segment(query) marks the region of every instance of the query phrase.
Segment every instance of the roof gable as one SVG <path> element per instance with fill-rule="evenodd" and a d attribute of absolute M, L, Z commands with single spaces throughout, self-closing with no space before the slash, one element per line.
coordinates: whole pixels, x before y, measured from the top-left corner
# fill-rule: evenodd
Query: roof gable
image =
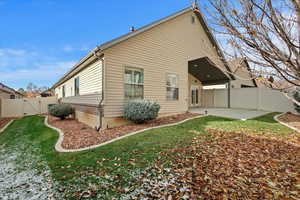
<path fill-rule="evenodd" d="M 188 7 L 164 18 L 156 21 L 148 25 L 142 27 L 134 31 L 102 44 L 93 49 L 89 54 L 82 59 L 68 72 L 52 87 L 56 87 L 64 82 L 74 75 L 79 71 L 78 68 L 85 68 L 84 63 L 92 58 L 97 59 L 97 56 L 94 55 L 98 52 L 101 52 L 131 38 L 136 36 L 149 30 L 163 23 L 173 19 L 179 16 L 189 12 L 194 12 L 198 19 L 208 38 L 212 45 L 215 49 L 217 54 L 223 63 L 227 71 L 231 72 L 231 71 L 219 46 L 216 40 L 207 25 L 207 24 L 200 11 L 197 7 Z M 230 78 L 234 80 L 235 79 L 233 75 L 229 73 Z M 72 72 L 76 72 L 73 75 Z"/>

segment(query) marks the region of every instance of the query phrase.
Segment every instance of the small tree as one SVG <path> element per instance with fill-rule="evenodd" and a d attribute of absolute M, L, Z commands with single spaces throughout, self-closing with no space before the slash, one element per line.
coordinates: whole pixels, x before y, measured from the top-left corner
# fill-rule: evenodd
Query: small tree
<path fill-rule="evenodd" d="M 49 108 L 49 114 L 56 117 L 61 118 L 59 119 L 63 120 L 68 116 L 74 113 L 74 109 L 70 106 L 72 105 L 66 104 L 56 104 L 58 105 L 54 105 Z"/>
<path fill-rule="evenodd" d="M 299 102 L 300 104 L 300 89 L 297 89 L 293 96 L 295 100 Z M 299 114 L 300 112 L 300 106 L 298 104 L 294 103 L 295 107 L 295 109 Z"/>

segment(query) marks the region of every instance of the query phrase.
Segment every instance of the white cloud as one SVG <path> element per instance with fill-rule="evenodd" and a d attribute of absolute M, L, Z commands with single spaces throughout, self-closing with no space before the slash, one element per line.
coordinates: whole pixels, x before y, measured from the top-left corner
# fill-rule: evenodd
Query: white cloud
<path fill-rule="evenodd" d="M 90 49 L 86 46 L 78 47 L 74 47 L 70 45 L 67 45 L 63 47 L 63 51 L 67 52 L 80 51 L 86 51 Z"/>
<path fill-rule="evenodd" d="M 25 50 L 11 49 L 0 49 L 0 55 L 10 54 L 13 55 L 17 55 L 17 56 L 26 54 L 27 51 Z"/>
<path fill-rule="evenodd" d="M 33 62 L 33 61 L 37 59 L 38 55 L 37 53 L 33 51 L 29 51 L 21 49 L 13 49 L 3 48 L 5 49 L 0 49 L 0 69 L 2 68 L 16 66 L 24 66 Z"/>
<path fill-rule="evenodd" d="M 34 64 L 39 66 L 29 69 L 9 70 L 6 69 L 2 70 L 0 68 L 0 80 L 7 81 L 15 80 L 22 81 L 22 80 L 30 82 L 35 82 L 35 80 L 53 81 L 57 79 L 67 72 L 76 62 L 72 61 L 59 61 L 59 62 L 40 64 L 41 65 L 36 64 Z"/>
<path fill-rule="evenodd" d="M 72 67 L 73 67 L 76 62 L 72 60 L 64 60 L 39 54 L 37 52 L 19 49 L 0 49 L 0 80 L 4 82 L 30 82 L 47 81 L 49 87 L 55 81 L 59 79 L 64 74 Z"/>
<path fill-rule="evenodd" d="M 71 46 L 67 45 L 64 47 L 63 46 L 63 51 L 68 52 L 74 51 L 76 49 Z"/>

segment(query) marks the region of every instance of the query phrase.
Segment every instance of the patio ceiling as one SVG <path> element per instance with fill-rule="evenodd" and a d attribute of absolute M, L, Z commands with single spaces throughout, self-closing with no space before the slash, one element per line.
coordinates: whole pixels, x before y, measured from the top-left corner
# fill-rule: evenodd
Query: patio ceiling
<path fill-rule="evenodd" d="M 203 85 L 207 85 L 222 84 L 228 83 L 230 79 L 224 72 L 217 67 L 216 66 L 208 57 L 204 57 L 195 60 L 189 61 L 188 66 L 188 72 L 199 80 L 200 80 Z"/>

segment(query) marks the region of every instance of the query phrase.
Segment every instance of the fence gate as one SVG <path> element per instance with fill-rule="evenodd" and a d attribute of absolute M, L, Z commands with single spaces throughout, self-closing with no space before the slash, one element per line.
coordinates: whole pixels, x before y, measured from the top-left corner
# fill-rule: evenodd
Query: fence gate
<path fill-rule="evenodd" d="M 34 101 L 26 99 L 23 99 L 23 114 L 24 116 L 29 115 L 31 115 L 42 114 L 41 107 L 41 101 Z"/>
<path fill-rule="evenodd" d="M 0 104 L 0 117 L 19 117 L 31 115 L 42 114 L 46 114 L 48 111 L 48 105 L 51 104 L 57 103 L 57 101 L 56 97 L 49 97 L 45 98 L 33 98 L 13 99 L 1 99 Z"/>

